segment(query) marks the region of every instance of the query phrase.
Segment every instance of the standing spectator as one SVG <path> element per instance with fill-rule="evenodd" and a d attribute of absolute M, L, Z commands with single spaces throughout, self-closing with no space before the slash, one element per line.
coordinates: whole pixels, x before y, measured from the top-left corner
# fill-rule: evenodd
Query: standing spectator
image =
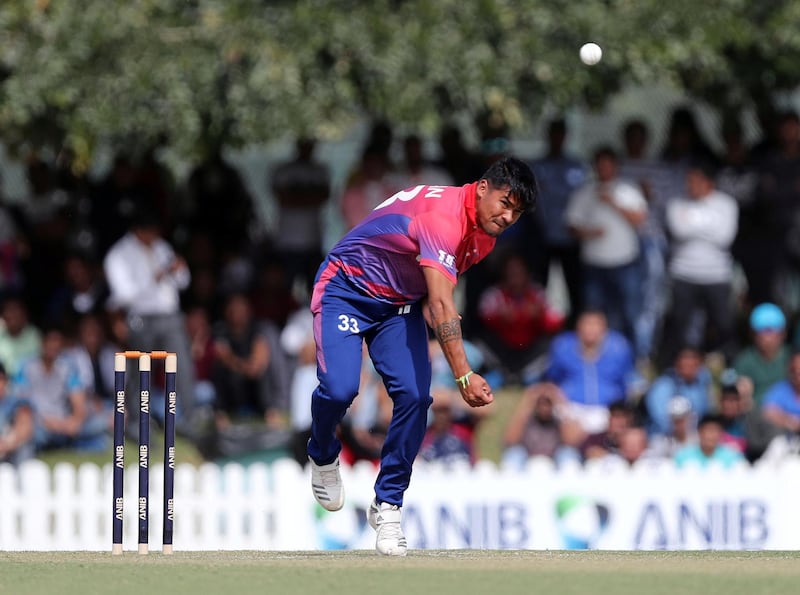
<path fill-rule="evenodd" d="M 29 160 L 27 171 L 30 190 L 30 195 L 22 202 L 20 211 L 26 235 L 30 243 L 30 250 L 24 262 L 24 289 L 27 306 L 34 319 L 39 319 L 43 313 L 45 302 L 57 287 L 59 277 L 57 273 L 63 267 L 64 251 L 74 214 L 69 194 L 55 186 L 55 177 L 51 166 L 36 155 Z M 43 271 L 51 271 L 57 274 L 43 274 Z"/>
<path fill-rule="evenodd" d="M 480 157 L 468 149 L 464 144 L 460 129 L 454 125 L 448 124 L 441 129 L 439 136 L 439 143 L 441 151 L 441 158 L 438 164 L 452 177 L 454 185 L 461 186 L 479 178 L 485 169 Z"/>
<path fill-rule="evenodd" d="M 0 463 L 9 463 L 17 465 L 35 456 L 34 431 L 34 416 L 32 407 L 29 401 L 19 398 L 11 393 L 9 389 L 9 380 L 4 367 L 0 363 Z"/>
<path fill-rule="evenodd" d="M 563 332 L 555 337 L 550 347 L 550 361 L 543 375 L 544 387 L 539 386 L 557 398 L 556 406 L 562 410 L 565 418 L 577 421 L 587 434 L 605 431 L 608 424 L 608 406 L 616 402 L 625 400 L 636 376 L 633 355 L 630 345 L 623 335 L 608 328 L 605 315 L 598 311 L 586 311 L 579 316 L 575 331 Z"/>
<path fill-rule="evenodd" d="M 109 307 L 124 314 L 126 321 L 127 339 L 125 343 L 133 349 L 141 351 L 163 350 L 176 353 L 179 362 L 184 362 L 177 377 L 178 403 L 176 429 L 188 435 L 192 433 L 192 418 L 194 414 L 194 389 L 195 381 L 188 335 L 183 314 L 180 307 L 180 291 L 186 289 L 190 282 L 190 272 L 183 258 L 177 255 L 170 244 L 161 237 L 159 224 L 152 213 L 146 211 L 138 213 L 127 233 L 114 244 L 104 259 L 104 269 L 110 290 Z M 138 393 L 138 376 L 131 373 L 129 396 Z M 129 407 L 135 416 L 137 407 Z"/>
<path fill-rule="evenodd" d="M 38 356 L 41 348 L 41 334 L 38 328 L 29 321 L 28 308 L 22 298 L 16 295 L 10 295 L 3 301 L 0 325 L 0 362 L 5 368 L 9 376 L 13 378 L 19 370 L 20 363 L 26 358 Z"/>
<path fill-rule="evenodd" d="M 501 282 L 486 289 L 481 296 L 478 308 L 482 330 L 481 337 L 495 356 L 512 380 L 519 380 L 520 372 L 537 357 L 546 351 L 548 339 L 563 325 L 563 316 L 547 303 L 545 292 L 532 281 L 525 261 L 520 255 L 510 254 L 503 263 Z"/>
<path fill-rule="evenodd" d="M 526 252 L 530 264 L 534 266 L 534 277 L 546 288 L 552 261 L 558 261 L 567 287 L 569 299 L 569 321 L 573 324 L 583 308 L 580 249 L 579 243 L 569 229 L 566 219 L 566 212 L 570 198 L 587 180 L 587 169 L 584 163 L 565 152 L 564 146 L 567 134 L 567 128 L 565 119 L 554 119 L 547 126 L 547 153 L 530 164 L 540 184 L 541 200 L 536 212 L 527 217 L 534 217 L 538 228 L 536 235 L 526 238 L 529 248 Z M 541 241 L 532 241 L 539 236 Z"/>
<path fill-rule="evenodd" d="M 674 399 L 680 396 L 688 400 L 690 408 L 694 415 L 699 417 L 711 410 L 713 381 L 710 371 L 704 366 L 701 353 L 695 348 L 688 346 L 680 350 L 675 358 L 673 366 L 665 371 L 654 380 L 645 397 L 646 410 L 651 423 L 650 432 L 657 434 L 669 434 L 672 424 L 670 409 Z"/>
<path fill-rule="evenodd" d="M 639 261 L 640 249 L 637 229 L 647 217 L 647 204 L 640 191 L 634 186 L 618 178 L 617 157 L 611 148 L 600 148 L 595 152 L 594 161 L 596 180 L 585 185 L 572 196 L 566 214 L 568 224 L 581 243 L 581 257 L 584 267 L 584 302 L 586 306 L 606 313 L 610 327 L 623 333 L 640 353 L 635 343 L 635 327 L 641 308 L 641 293 L 642 275 Z"/>
<path fill-rule="evenodd" d="M 155 200 L 139 184 L 137 169 L 128 156 L 121 153 L 115 156 L 110 172 L 94 189 L 91 195 L 91 209 L 89 217 L 90 226 L 96 236 L 96 243 L 98 254 L 105 254 L 111 246 L 115 242 L 126 233 L 136 212 L 156 209 Z"/>
<path fill-rule="evenodd" d="M 705 414 L 698 423 L 698 444 L 686 446 L 677 452 L 674 458 L 676 465 L 680 468 L 695 466 L 705 468 L 711 465 L 719 465 L 727 469 L 746 462 L 742 454 L 735 449 L 723 444 L 723 423 L 719 416 L 714 414 Z"/>
<path fill-rule="evenodd" d="M 226 426 L 232 416 L 260 416 L 269 427 L 280 427 L 285 413 L 280 396 L 269 393 L 267 370 L 270 366 L 271 350 L 260 323 L 253 318 L 251 307 L 245 295 L 235 294 L 228 297 L 224 310 L 223 320 L 214 327 L 215 365 L 213 375 L 216 398 L 215 404 L 220 422 Z"/>
<path fill-rule="evenodd" d="M 770 279 L 763 274 L 770 269 L 764 266 L 762 255 L 763 237 L 761 216 L 756 198 L 756 190 L 758 179 L 758 172 L 744 139 L 744 134 L 738 118 L 726 118 L 723 123 L 722 132 L 724 147 L 720 168 L 717 174 L 716 185 L 720 191 L 729 195 L 737 201 L 739 215 L 736 235 L 732 248 L 732 254 L 741 267 L 747 281 L 747 298 L 750 305 L 770 300 Z"/>
<path fill-rule="evenodd" d="M 431 408 L 432 418 L 424 435 L 418 458 L 427 462 L 434 462 L 449 467 L 474 464 L 476 457 L 474 441 L 474 436 L 470 428 L 463 426 L 456 420 L 453 401 L 451 392 L 440 392 L 434 391 L 432 395 L 433 401 Z"/>
<path fill-rule="evenodd" d="M 666 308 L 665 296 L 667 287 L 666 270 L 667 238 L 664 221 L 666 205 L 672 191 L 671 172 L 662 161 L 647 157 L 649 130 L 642 120 L 632 120 L 625 125 L 623 135 L 625 154 L 620 161 L 620 176 L 637 185 L 648 203 L 647 217 L 639 228 L 641 247 L 641 264 L 643 268 L 642 305 L 635 329 L 640 359 L 652 364 L 658 333 Z"/>
<path fill-rule="evenodd" d="M 359 166 L 345 189 L 341 199 L 340 206 L 346 230 L 350 230 L 388 197 L 401 190 L 392 178 L 390 165 L 381 146 L 368 145 L 363 152 Z"/>
<path fill-rule="evenodd" d="M 422 139 L 414 134 L 410 134 L 403 140 L 404 167 L 394 174 L 394 180 L 399 188 L 408 188 L 422 184 L 432 186 L 453 186 L 453 179 L 447 171 L 427 161 L 424 156 Z"/>
<path fill-rule="evenodd" d="M 222 154 L 222 147 L 216 146 L 211 149 L 209 156 L 192 171 L 189 177 L 187 190 L 193 212 L 193 229 L 209 233 L 215 246 L 235 252 L 249 240 L 250 232 L 255 219 L 252 198 L 239 172 L 229 164 Z"/>
<path fill-rule="evenodd" d="M 758 204 L 754 223 L 762 233 L 757 259 L 763 285 L 769 293 L 758 293 L 755 297 L 786 307 L 786 286 L 797 269 L 797 263 L 791 264 L 788 248 L 796 241 L 800 228 L 798 218 L 800 214 L 800 117 L 793 111 L 787 111 L 778 118 L 778 143 L 759 164 L 759 178 L 756 191 Z M 757 292 L 763 287 L 754 287 Z"/>
<path fill-rule="evenodd" d="M 672 300 L 669 329 L 666 338 L 668 345 L 667 356 L 673 358 L 680 347 L 687 344 L 700 348 L 704 347 L 707 329 L 700 328 L 700 337 L 695 322 L 698 311 L 703 314 L 716 332 L 709 346 L 711 351 L 718 350 L 730 361 L 734 349 L 733 324 L 734 319 L 732 290 L 733 262 L 730 248 L 736 233 L 738 210 L 735 199 L 715 189 L 715 169 L 711 161 L 695 161 L 690 164 L 686 179 L 688 196 L 672 200 L 667 208 L 667 224 L 671 239 L 671 255 L 668 268 L 672 284 Z"/>
<path fill-rule="evenodd" d="M 101 414 L 95 414 L 91 409 L 77 370 L 71 359 L 64 354 L 65 341 L 63 333 L 55 327 L 45 330 L 43 337 L 41 355 L 24 361 L 14 380 L 16 395 L 31 402 L 35 412 L 37 446 L 42 449 L 57 448 L 69 448 L 93 450 L 106 449 L 110 418 Z"/>
<path fill-rule="evenodd" d="M 570 461 L 580 462 L 580 458 L 576 436 L 582 437 L 579 429 L 574 422 L 560 420 L 556 414 L 555 406 L 556 400 L 545 387 L 529 387 L 523 394 L 505 430 L 503 441 L 504 451 L 502 457 L 502 465 L 521 470 L 530 457 L 543 456 L 553 459 L 560 466 Z"/>
<path fill-rule="evenodd" d="M 660 158 L 669 163 L 686 165 L 696 159 L 713 160 L 715 156 L 708 143 L 702 135 L 693 112 L 689 107 L 682 105 L 675 108 L 670 116 L 666 140 Z"/>
<path fill-rule="evenodd" d="M 13 292 L 18 292 L 22 290 L 24 280 L 21 268 L 22 258 L 29 253 L 29 247 L 26 239 L 20 228 L 19 221 L 22 215 L 7 205 L 2 192 L 2 177 L 0 177 L 0 299 Z"/>
<path fill-rule="evenodd" d="M 297 279 L 301 279 L 305 291 L 309 293 L 317 269 L 322 260 L 322 213 L 330 195 L 330 175 L 327 167 L 314 159 L 315 139 L 302 137 L 296 142 L 296 156 L 291 160 L 277 166 L 272 175 L 272 191 L 278 204 L 278 225 L 274 243 L 287 270 L 290 286 Z"/>

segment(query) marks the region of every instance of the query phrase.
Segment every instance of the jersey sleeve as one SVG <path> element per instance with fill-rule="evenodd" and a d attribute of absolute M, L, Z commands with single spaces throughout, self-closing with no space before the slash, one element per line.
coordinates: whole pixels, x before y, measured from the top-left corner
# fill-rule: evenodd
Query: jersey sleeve
<path fill-rule="evenodd" d="M 455 284 L 459 273 L 457 269 L 457 250 L 462 238 L 461 221 L 455 218 L 449 219 L 441 213 L 433 212 L 426 212 L 414 218 L 409 228 L 409 235 L 419 243 L 419 262 L 421 266 L 434 268 L 442 273 Z"/>

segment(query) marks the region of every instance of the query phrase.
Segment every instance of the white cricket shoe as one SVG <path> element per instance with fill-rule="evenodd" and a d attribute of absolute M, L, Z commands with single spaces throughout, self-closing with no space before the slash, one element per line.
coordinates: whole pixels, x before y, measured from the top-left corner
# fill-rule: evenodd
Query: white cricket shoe
<path fill-rule="evenodd" d="M 312 472 L 311 476 L 312 490 L 315 498 L 326 510 L 333 511 L 339 511 L 343 506 L 345 497 L 343 484 L 341 480 L 339 458 L 327 465 L 318 465 L 309 457 Z"/>
<path fill-rule="evenodd" d="M 378 504 L 374 499 L 367 511 L 367 519 L 370 526 L 377 531 L 376 546 L 377 552 L 384 555 L 403 556 L 407 555 L 407 543 L 401 527 L 401 507 L 385 503 Z"/>

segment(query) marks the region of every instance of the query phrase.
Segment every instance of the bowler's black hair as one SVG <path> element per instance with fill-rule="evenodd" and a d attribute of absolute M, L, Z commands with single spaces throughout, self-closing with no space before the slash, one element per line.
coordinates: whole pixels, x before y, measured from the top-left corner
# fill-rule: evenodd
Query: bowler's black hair
<path fill-rule="evenodd" d="M 481 179 L 485 179 L 495 189 L 509 188 L 509 193 L 516 198 L 522 208 L 527 211 L 535 208 L 539 193 L 538 183 L 532 169 L 523 161 L 513 157 L 504 157 L 494 162 L 483 175 Z"/>

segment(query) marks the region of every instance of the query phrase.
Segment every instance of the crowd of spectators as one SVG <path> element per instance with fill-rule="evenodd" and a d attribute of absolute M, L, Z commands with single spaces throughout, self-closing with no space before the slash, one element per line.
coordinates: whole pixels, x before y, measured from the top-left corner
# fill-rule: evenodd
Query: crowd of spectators
<path fill-rule="evenodd" d="M 772 460 L 800 451 L 800 337 L 798 330 L 800 265 L 800 120 L 794 112 L 779 114 L 759 145 L 747 148 L 737 122 L 726 121 L 720 133 L 725 150 L 717 156 L 703 138 L 690 109 L 677 108 L 667 123 L 666 145 L 657 151 L 649 146 L 649 130 L 641 120 L 627 122 L 616 138 L 591 149 L 588 163 L 566 151 L 569 129 L 563 118 L 547 123 L 543 155 L 526 155 L 541 185 L 540 206 L 499 239 L 497 251 L 463 277 L 463 324 L 470 362 L 498 388 L 520 386 L 522 395 L 503 435 L 503 465 L 521 469 L 532 456 L 545 456 L 561 466 L 596 461 L 623 465 L 669 459 L 680 465 Z M 392 193 L 417 184 L 462 184 L 476 180 L 493 160 L 511 150 L 504 131 L 484 129 L 478 150 L 467 148 L 457 127 L 446 127 L 440 135 L 438 160 L 427 158 L 424 140 L 412 133 L 397 143 L 389 123 L 376 123 L 342 189 L 333 188 L 328 166 L 315 158 L 313 139 L 298 139 L 294 157 L 265 172 L 263 183 L 275 199 L 278 225 L 269 237 L 252 234 L 257 208 L 241 176 L 218 149 L 196 166 L 182 185 L 148 152 L 139 156 L 118 155 L 106 177 L 95 181 L 75 171 L 66 152 L 52 163 L 32 155 L 27 164 L 30 193 L 21 203 L 0 202 L 0 460 L 17 463 L 49 448 L 107 450 L 113 399 L 113 353 L 120 349 L 167 350 L 179 353 L 178 431 L 211 458 L 269 444 L 281 446 L 303 464 L 310 423 L 310 396 L 316 382 L 312 321 L 307 305 L 316 268 L 322 257 L 325 208 L 332 202 L 347 229 Z M 460 400 L 436 341 L 431 341 L 433 407 L 420 458 L 449 465 L 469 465 L 479 458 L 476 435 L 489 411 L 469 410 Z M 377 460 L 392 407 L 366 352 L 360 395 L 341 427 L 344 461 Z M 564 280 L 566 299 L 555 303 L 550 287 L 556 273 Z M 243 423 L 252 430 L 237 450 L 234 438 Z M 129 395 L 135 395 L 136 376 L 131 374 Z"/>

